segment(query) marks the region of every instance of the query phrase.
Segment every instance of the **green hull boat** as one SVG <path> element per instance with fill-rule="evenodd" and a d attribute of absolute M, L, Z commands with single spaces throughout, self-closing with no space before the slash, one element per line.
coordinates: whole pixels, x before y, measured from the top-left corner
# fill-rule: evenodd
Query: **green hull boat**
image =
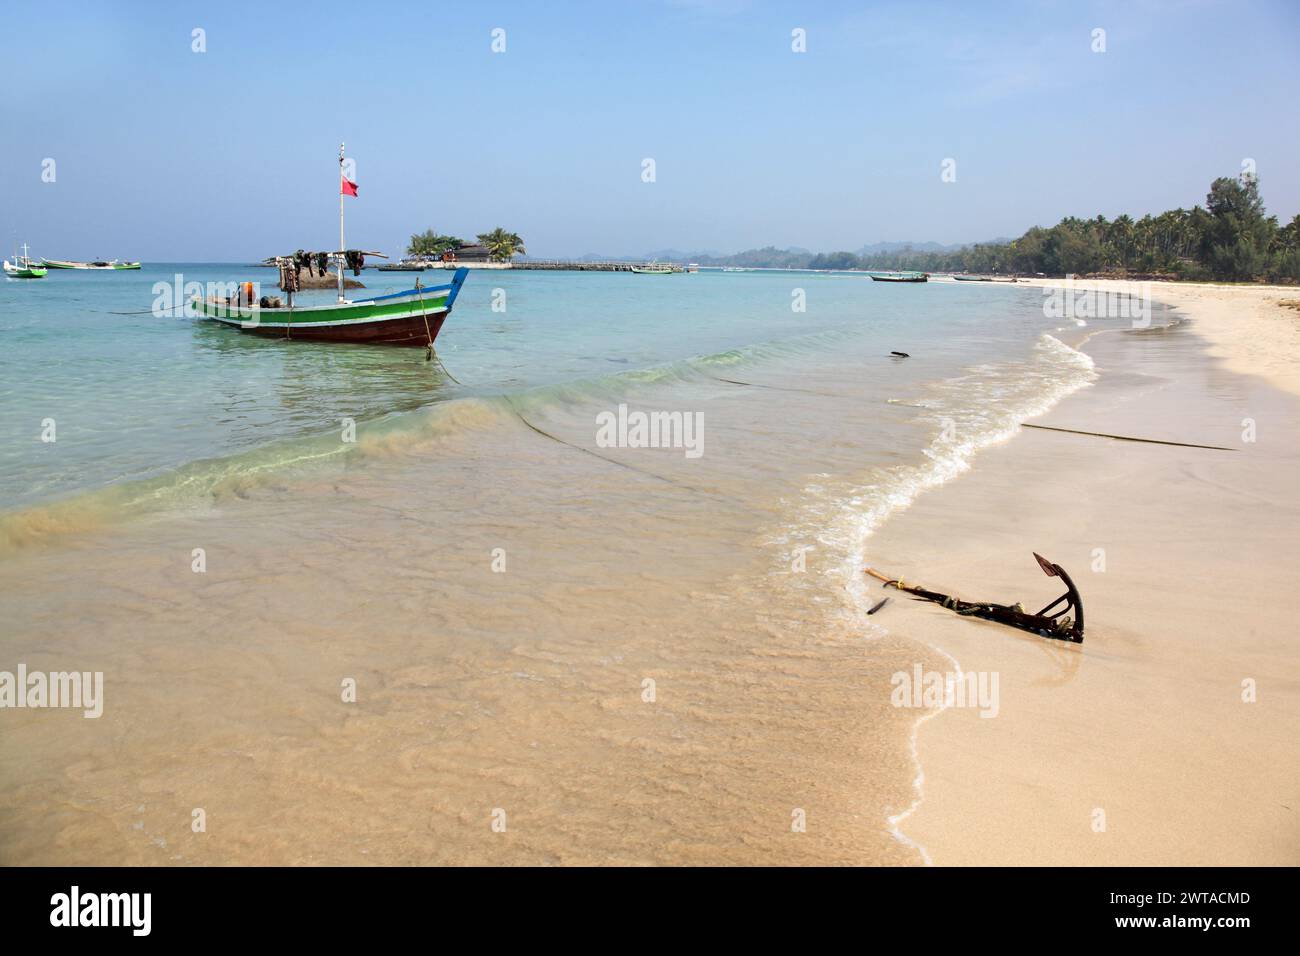
<path fill-rule="evenodd" d="M 462 268 L 455 272 L 449 284 L 432 287 L 421 287 L 375 298 L 311 306 L 264 306 L 250 303 L 238 295 L 234 299 L 208 297 L 192 300 L 193 307 L 203 317 L 250 334 L 299 342 L 337 342 L 431 348 L 452 308 L 469 270 Z"/>
<path fill-rule="evenodd" d="M 13 263 L 7 260 L 3 260 L 3 273 L 8 277 L 18 279 L 33 279 L 44 278 L 47 274 L 47 270 L 33 261 L 27 254 L 28 248 L 24 243 L 22 256 L 15 254 Z"/>
<path fill-rule="evenodd" d="M 6 260 L 4 264 L 4 274 L 11 278 L 24 279 L 32 279 L 45 277 L 47 274 L 47 270 L 39 267 L 17 267 L 10 264 Z"/>
<path fill-rule="evenodd" d="M 142 267 L 140 262 L 123 262 L 118 260 L 87 262 L 64 261 L 43 259 L 43 265 L 48 269 L 96 270 L 112 270 L 116 271 L 129 270 L 138 270 Z"/>

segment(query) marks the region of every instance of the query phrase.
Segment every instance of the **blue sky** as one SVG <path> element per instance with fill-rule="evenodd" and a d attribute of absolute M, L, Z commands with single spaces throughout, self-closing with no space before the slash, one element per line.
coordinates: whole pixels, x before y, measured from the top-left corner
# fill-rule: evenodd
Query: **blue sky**
<path fill-rule="evenodd" d="M 1285 220 L 1300 212 L 1300 2 L 763 3 L 729 0 L 581 3 L 162 3 L 47 3 L 3 22 L 0 50 L 7 90 L 0 103 L 0 247 L 28 240 L 36 254 L 57 258 L 116 256 L 157 261 L 241 261 L 337 241 L 337 144 L 355 158 L 361 198 L 348 201 L 348 243 L 399 254 L 411 232 L 431 227 L 468 238 L 499 225 L 521 233 L 532 255 L 628 254 L 664 249 L 732 251 L 771 244 L 832 251 L 884 240 L 963 242 L 1017 234 L 1068 215 L 1140 214 L 1203 202 L 1210 181 L 1255 160 L 1268 210 Z M 807 53 L 791 52 L 793 29 L 806 30 Z M 492 52 L 492 29 L 505 29 L 506 52 Z M 642 182 L 642 159 L 655 159 L 656 182 Z M 194 28 L 206 31 L 206 53 L 192 52 Z M 941 181 L 942 162 L 956 160 L 956 182 Z M 1091 52 L 1097 27 L 1106 30 L 1106 53 Z M 55 182 L 40 179 L 46 158 L 55 159 Z"/>

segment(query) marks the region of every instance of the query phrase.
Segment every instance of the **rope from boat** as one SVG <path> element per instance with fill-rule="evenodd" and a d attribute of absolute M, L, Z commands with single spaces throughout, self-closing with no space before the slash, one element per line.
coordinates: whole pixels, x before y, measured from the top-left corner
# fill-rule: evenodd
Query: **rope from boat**
<path fill-rule="evenodd" d="M 718 501 L 746 508 L 750 507 L 748 503 L 739 499 L 707 490 L 657 474 L 600 454 L 590 449 L 561 438 L 538 427 L 528 420 L 518 409 L 512 396 L 504 395 L 503 397 L 513 413 L 531 430 L 544 437 L 617 466 Z"/>
<path fill-rule="evenodd" d="M 670 484 L 679 484 L 673 480 L 602 455 L 585 447 L 568 441 L 546 431 L 533 424 L 519 411 L 512 396 L 503 396 L 514 414 L 530 429 L 538 434 L 557 442 L 623 468 L 637 472 Z"/>
<path fill-rule="evenodd" d="M 819 395 L 825 397 L 830 397 L 850 399 L 852 396 L 793 387 L 775 386 L 730 379 L 717 376 L 700 369 L 696 366 L 692 366 L 701 374 L 717 381 L 740 386 L 764 388 L 774 390 L 797 392 Z"/>
<path fill-rule="evenodd" d="M 1021 427 L 1033 429 L 1044 430 L 1126 441 L 1213 450 L 1235 451 L 1238 449 L 1222 446 L 1171 441 L 1096 432 L 1026 423 L 1021 423 Z"/>
<path fill-rule="evenodd" d="M 433 359 L 444 374 L 457 385 L 461 385 L 463 384 L 448 370 L 435 349 L 433 353 Z"/>
<path fill-rule="evenodd" d="M 433 339 L 430 330 L 427 313 L 425 311 L 422 292 L 422 286 L 419 277 L 415 281 L 415 287 L 418 294 L 420 305 L 420 309 L 426 331 L 427 341 L 426 362 L 434 358 Z M 442 365 L 440 359 L 438 364 Z"/>
<path fill-rule="evenodd" d="M 837 393 L 831 393 L 803 388 L 779 386 L 735 380 L 713 375 L 693 365 L 692 366 L 695 370 L 706 377 L 725 383 L 741 386 L 762 388 L 772 390 L 797 392 L 825 397 L 831 397 L 855 401 L 859 400 L 859 397 Z M 886 404 L 927 409 L 931 406 L 907 403 L 891 399 Z"/>
<path fill-rule="evenodd" d="M 586 447 L 570 442 L 540 428 L 527 419 L 516 406 L 514 396 L 502 395 L 510 409 L 528 429 L 542 436 L 615 465 L 647 476 L 666 483 L 698 490 L 659 475 L 600 454 Z M 461 384 L 445 366 L 435 352 L 434 357 L 442 371 L 457 384 Z"/>
<path fill-rule="evenodd" d="M 542 436 L 615 465 L 714 499 L 748 507 L 746 503 L 731 497 L 710 492 L 682 482 L 671 479 L 600 454 L 588 448 L 568 441 L 539 428 L 527 419 L 516 407 L 513 397 L 506 395 L 504 397 L 511 410 L 529 429 Z M 720 378 L 697 369 L 702 374 L 715 379 L 737 385 L 768 388 L 793 391 L 811 391 L 803 389 L 785 389 L 775 386 L 765 386 Z M 848 397 L 832 395 L 828 393 L 812 392 L 813 394 L 828 395 L 832 397 Z"/>

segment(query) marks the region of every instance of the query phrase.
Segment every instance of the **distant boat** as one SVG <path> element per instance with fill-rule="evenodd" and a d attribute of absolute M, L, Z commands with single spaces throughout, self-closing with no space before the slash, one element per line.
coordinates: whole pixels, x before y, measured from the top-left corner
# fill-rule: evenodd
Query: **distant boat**
<path fill-rule="evenodd" d="M 3 260 L 3 272 L 9 277 L 19 279 L 33 279 L 44 278 L 47 274 L 47 270 L 34 262 L 28 255 L 28 246 L 24 243 L 22 256 L 15 255 L 12 265 L 8 260 Z"/>
<path fill-rule="evenodd" d="M 344 150 L 340 146 L 340 250 L 327 254 L 337 265 L 338 298 L 336 303 L 304 306 L 294 304 L 293 292 L 287 292 L 287 304 L 281 306 L 279 298 L 264 297 L 254 302 L 254 283 L 240 283 L 234 296 L 196 298 L 193 304 L 202 316 L 251 334 L 293 341 L 309 341 L 381 344 L 427 348 L 426 359 L 433 356 L 433 344 L 453 306 L 469 270 L 459 267 L 448 284 L 429 287 L 421 286 L 417 277 L 415 289 L 353 301 L 344 297 L 343 264 L 352 257 L 344 245 L 343 195 L 355 195 L 355 185 L 343 176 Z M 293 257 L 278 257 L 275 263 L 282 266 L 282 276 L 293 273 Z M 384 256 L 367 251 L 364 256 Z"/>
<path fill-rule="evenodd" d="M 872 273 L 870 278 L 874 281 L 910 283 L 923 283 L 928 281 L 928 273 L 881 273 L 883 274 Z"/>
<path fill-rule="evenodd" d="M 955 274 L 951 277 L 958 281 L 972 281 L 989 282 L 993 281 L 992 278 L 984 276 L 968 275 L 959 275 Z"/>
<path fill-rule="evenodd" d="M 723 267 L 722 270 L 724 272 L 734 272 L 738 273 L 748 271 L 742 267 Z"/>
<path fill-rule="evenodd" d="M 115 259 L 106 261 L 80 262 L 43 259 L 43 263 L 47 268 L 54 269 L 99 270 L 138 270 L 142 267 L 140 262 L 125 262 Z"/>
<path fill-rule="evenodd" d="M 657 263 L 651 263 L 650 265 L 644 266 L 632 266 L 630 271 L 637 274 L 658 275 L 667 275 L 672 274 L 673 270 L 670 266 L 664 266 Z"/>

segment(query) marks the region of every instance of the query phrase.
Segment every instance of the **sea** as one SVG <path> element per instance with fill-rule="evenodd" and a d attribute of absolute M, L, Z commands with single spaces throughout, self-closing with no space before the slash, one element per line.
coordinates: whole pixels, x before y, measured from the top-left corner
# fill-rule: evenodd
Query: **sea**
<path fill-rule="evenodd" d="M 1009 283 L 879 283 L 862 274 L 761 271 L 653 274 L 472 271 L 428 362 L 423 349 L 283 342 L 164 310 L 190 282 L 274 281 L 271 270 L 234 264 L 170 263 L 130 272 L 62 272 L 0 286 L 0 591 L 5 607 L 0 666 L 104 673 L 104 716 L 11 712 L 0 750 L 0 863 L 908 863 L 920 858 L 886 823 L 912 800 L 911 715 L 888 706 L 888 676 L 918 661 L 918 649 L 865 613 L 881 596 L 864 575 L 874 531 L 918 497 L 978 466 L 978 455 L 1098 376 L 1081 340 L 1111 319 L 1050 318 L 1042 290 Z M 366 295 L 408 289 L 413 275 L 365 270 Z M 219 823 L 194 840 L 194 809 Z"/>

